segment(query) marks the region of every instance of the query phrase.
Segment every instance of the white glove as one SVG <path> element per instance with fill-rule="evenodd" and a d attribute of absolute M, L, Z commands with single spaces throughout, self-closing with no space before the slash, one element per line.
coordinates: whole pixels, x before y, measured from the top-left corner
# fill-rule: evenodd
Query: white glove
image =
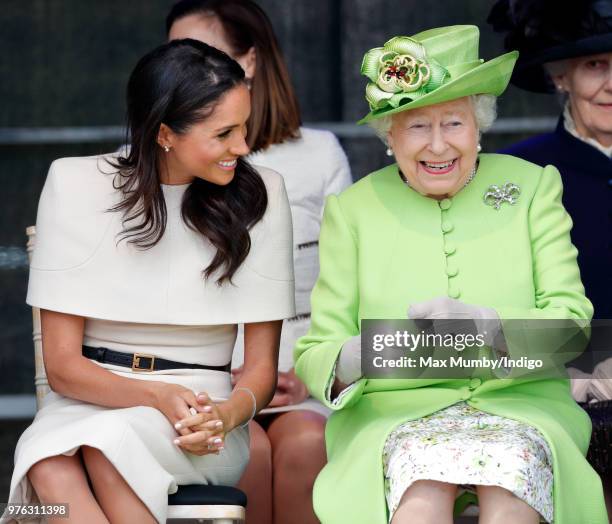
<path fill-rule="evenodd" d="M 591 375 L 573 367 L 566 368 L 567 369 L 571 382 L 570 381 L 571 387 L 572 395 L 576 402 L 585 402 L 587 401 L 592 379 Z"/>
<path fill-rule="evenodd" d="M 411 305 L 408 310 L 408 318 L 413 319 L 452 320 L 470 319 L 474 321 L 478 333 L 483 335 L 486 346 L 494 347 L 494 343 L 496 336 L 501 332 L 501 322 L 497 313 L 493 308 L 482 307 L 469 304 L 444 296 L 417 303 Z M 434 330 L 438 332 L 436 324 L 434 321 Z"/>
<path fill-rule="evenodd" d="M 595 366 L 589 388 L 589 394 L 598 400 L 607 400 L 612 399 L 612 358 L 608 358 Z"/>
<path fill-rule="evenodd" d="M 356 381 L 362 376 L 361 367 L 361 336 L 357 335 L 348 340 L 343 346 L 337 361 L 336 370 L 336 376 L 341 383 L 350 384 Z"/>

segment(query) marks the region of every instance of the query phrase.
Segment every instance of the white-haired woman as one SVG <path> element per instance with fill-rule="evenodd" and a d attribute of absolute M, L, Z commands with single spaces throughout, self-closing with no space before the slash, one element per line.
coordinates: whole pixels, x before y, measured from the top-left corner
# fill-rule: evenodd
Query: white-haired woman
<path fill-rule="evenodd" d="M 508 0 L 501 0 L 496 3 L 489 18 L 495 29 L 506 33 L 506 45 L 521 52 L 512 80 L 517 87 L 539 93 L 559 93 L 564 108 L 554 132 L 536 136 L 506 148 L 504 152 L 543 166 L 551 163 L 560 170 L 564 187 L 563 203 L 573 220 L 572 241 L 579 250 L 578 261 L 587 295 L 593 304 L 595 318 L 612 319 L 612 274 L 612 250 L 609 235 L 602 234 L 602 228 L 609 228 L 612 212 L 612 0 L 573 2 L 559 10 L 555 0 L 513 2 L 512 9 Z"/>
<path fill-rule="evenodd" d="M 477 493 L 481 523 L 537 523 L 541 519 L 558 524 L 607 523 L 600 480 L 584 458 L 591 431 L 587 415 L 572 399 L 566 379 L 520 375 L 510 370 L 436 373 L 423 364 L 420 378 L 395 373 L 391 379 L 372 378 L 361 373 L 371 361 L 360 335 L 369 333 L 362 320 L 410 319 L 415 325 L 431 323 L 438 333 L 455 319 L 472 319 L 483 342 L 477 356 L 503 356 L 513 361 L 534 351 L 546 353 L 555 349 L 556 330 L 538 330 L 537 340 L 510 320 L 542 321 L 558 319 L 571 329 L 579 346 L 587 341 L 581 328 L 593 312 L 585 296 L 569 234 L 571 222 L 561 203 L 561 180 L 554 166 L 543 168 L 507 155 L 480 154 L 479 135 L 493 122 L 495 99 L 507 85 L 517 54 L 511 52 L 487 62 L 478 59 L 478 29 L 473 26 L 452 26 L 389 40 L 383 47 L 370 50 L 364 57 L 362 72 L 370 81 L 365 92 L 371 111 L 361 122 L 373 123 L 397 162 L 371 174 L 341 194 L 327 200 L 320 240 L 320 276 L 312 295 L 311 331 L 296 344 L 296 369 L 313 394 L 333 410 L 326 429 L 328 462 L 315 483 L 314 504 L 318 518 L 327 524 L 451 523 L 455 513 Z"/>
<path fill-rule="evenodd" d="M 572 241 L 579 251 L 578 261 L 586 292 L 594 307 L 594 318 L 612 319 L 612 242 L 609 234 L 612 217 L 612 0 L 572 2 L 559 9 L 555 0 L 513 2 L 512 9 L 508 0 L 500 0 L 493 7 L 489 20 L 495 29 L 506 33 L 506 43 L 522 53 L 511 81 L 518 87 L 537 93 L 557 93 L 563 104 L 563 110 L 554 132 L 535 136 L 507 148 L 503 151 L 540 165 L 553 164 L 560 170 L 564 186 L 563 203 L 573 220 Z M 612 359 L 598 365 L 592 374 L 597 380 L 587 380 L 587 375 L 576 371 L 572 386 L 574 397 L 583 403 L 592 398 L 600 400 L 612 399 L 612 390 L 609 385 L 612 374 Z M 612 508 L 612 463 L 605 445 L 595 444 L 589 452 L 589 459 L 605 482 L 608 508 Z M 603 422 L 594 425 L 593 443 L 607 442 L 608 427 L 600 407 L 588 405 L 585 410 Z M 594 363 L 602 359 L 594 354 Z"/>

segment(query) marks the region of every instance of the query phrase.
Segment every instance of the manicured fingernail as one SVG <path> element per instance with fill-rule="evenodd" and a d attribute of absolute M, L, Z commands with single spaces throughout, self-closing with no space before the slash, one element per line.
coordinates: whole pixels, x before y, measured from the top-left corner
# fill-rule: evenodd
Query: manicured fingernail
<path fill-rule="evenodd" d="M 180 430 L 182 428 L 182 424 L 178 422 L 174 425 L 175 429 Z"/>
<path fill-rule="evenodd" d="M 215 427 L 219 428 L 223 426 L 223 422 L 222 421 L 218 421 L 215 423 Z"/>
<path fill-rule="evenodd" d="M 210 413 L 212 411 L 212 407 L 211 406 L 207 406 L 203 408 L 203 412 Z"/>
<path fill-rule="evenodd" d="M 195 408 L 191 407 L 189 410 L 189 411 L 192 416 L 197 414 L 197 410 Z"/>
<path fill-rule="evenodd" d="M 213 441 L 213 443 L 217 445 L 222 444 L 223 440 L 219 438 L 215 438 Z"/>
<path fill-rule="evenodd" d="M 176 445 L 179 445 L 180 444 L 180 440 L 178 439 L 176 439 L 172 442 Z"/>

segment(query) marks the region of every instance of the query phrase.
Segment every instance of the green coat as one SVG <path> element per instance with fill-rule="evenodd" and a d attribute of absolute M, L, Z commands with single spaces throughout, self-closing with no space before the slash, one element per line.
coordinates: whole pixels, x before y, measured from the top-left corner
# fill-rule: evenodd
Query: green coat
<path fill-rule="evenodd" d="M 309 333 L 298 341 L 295 351 L 296 370 L 313 395 L 334 411 L 326 427 L 328 462 L 317 479 L 314 490 L 314 508 L 322 524 L 387 524 L 383 479 L 382 452 L 387 435 L 401 423 L 424 416 L 464 400 L 476 409 L 531 424 L 545 436 L 553 455 L 555 524 L 608 524 L 600 479 L 585 459 L 592 427 L 588 416 L 573 400 L 566 379 L 524 380 L 518 379 L 456 380 L 360 380 L 334 403 L 328 399 L 335 363 L 344 342 L 360 333 L 360 320 L 405 318 L 409 304 L 445 295 L 473 304 L 495 308 L 502 319 L 590 319 L 593 307 L 585 297 L 576 260 L 577 253 L 570 241 L 571 220 L 561 204 L 562 185 L 558 171 L 552 166 L 543 168 L 508 155 L 482 155 L 476 178 L 451 199 L 439 201 L 421 196 L 402 182 L 395 164 L 367 176 L 338 196 L 327 199 L 320 239 L 320 276 L 312 294 L 312 321 Z M 483 196 L 490 184 L 516 183 L 522 191 L 515 206 L 504 202 L 498 210 L 483 203 Z M 518 338 L 507 343 L 511 356 L 525 352 Z"/>

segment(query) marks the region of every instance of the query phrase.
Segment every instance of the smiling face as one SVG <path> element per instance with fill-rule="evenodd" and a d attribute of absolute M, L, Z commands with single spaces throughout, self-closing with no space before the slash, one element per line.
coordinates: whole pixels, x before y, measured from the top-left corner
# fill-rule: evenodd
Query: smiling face
<path fill-rule="evenodd" d="M 250 98 L 248 88 L 242 83 L 229 91 L 220 99 L 211 115 L 204 120 L 193 125 L 185 133 L 177 134 L 162 123 L 158 137 L 162 167 L 161 182 L 167 184 L 184 184 L 192 182 L 196 177 L 218 185 L 226 185 L 233 180 L 238 157 L 249 154 L 249 149 L 245 141 L 246 133 L 246 123 L 250 113 Z M 163 150 L 163 146 L 169 147 L 168 153 Z"/>
<path fill-rule="evenodd" d="M 594 139 L 606 147 L 612 146 L 612 52 L 577 58 L 568 61 L 568 67 L 564 73 L 553 78 L 557 86 L 568 93 L 571 111 L 578 132 L 581 136 Z"/>
<path fill-rule="evenodd" d="M 471 101 L 467 96 L 456 100 L 406 111 L 393 115 L 391 127 L 387 137 L 400 169 L 413 189 L 426 196 L 437 199 L 453 196 L 465 185 L 477 160 L 477 150 L 479 134 Z"/>

